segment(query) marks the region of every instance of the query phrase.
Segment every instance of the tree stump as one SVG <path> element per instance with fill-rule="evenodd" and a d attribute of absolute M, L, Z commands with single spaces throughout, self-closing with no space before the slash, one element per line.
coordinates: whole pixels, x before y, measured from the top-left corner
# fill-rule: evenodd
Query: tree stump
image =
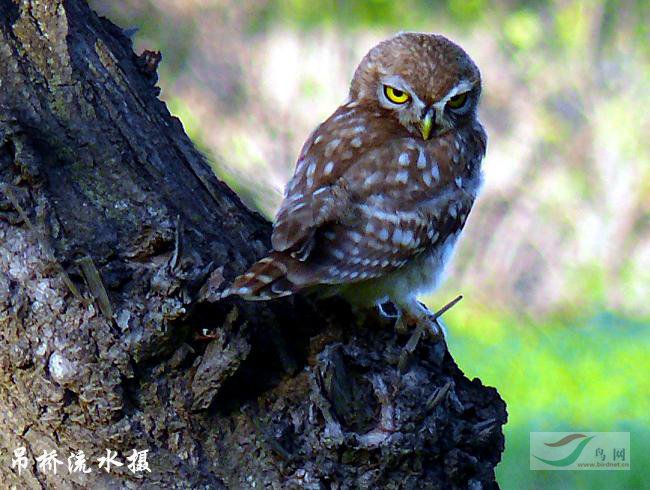
<path fill-rule="evenodd" d="M 217 178 L 157 95 L 157 53 L 134 54 L 130 39 L 107 19 L 98 17 L 82 0 L 0 0 L 0 363 L 0 473 L 4 485 L 20 488 L 413 488 L 497 488 L 493 472 L 504 448 L 505 405 L 496 391 L 462 375 L 443 343 L 421 342 L 404 373 L 397 366 L 408 337 L 396 332 L 391 322 L 376 315 L 360 320 L 340 299 L 317 303 L 301 296 L 265 303 L 216 300 L 215 292 L 269 249 L 270 224 L 249 209 Z M 90 472 L 68 471 L 68 456 L 83 450 Z M 134 471 L 126 458 L 145 449 L 150 471 Z M 57 471 L 47 471 L 36 460 L 46 452 L 56 451 Z M 115 450 L 120 467 L 99 468 L 98 459 Z M 27 466 L 13 465 L 19 448 L 24 448 Z"/>

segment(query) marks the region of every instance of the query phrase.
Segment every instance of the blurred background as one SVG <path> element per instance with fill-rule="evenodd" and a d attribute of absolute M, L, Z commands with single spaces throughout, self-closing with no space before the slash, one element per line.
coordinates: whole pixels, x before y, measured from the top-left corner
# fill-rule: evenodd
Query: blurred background
<path fill-rule="evenodd" d="M 648 488 L 650 470 L 650 1 L 597 0 L 447 0 L 357 1 L 335 0 L 92 0 L 91 6 L 125 29 L 139 28 L 134 37 L 136 50 L 151 49 L 163 52 L 160 74 L 161 97 L 212 162 L 215 171 L 251 207 L 272 218 L 301 146 L 307 135 L 345 99 L 353 69 L 370 47 L 401 29 L 442 33 L 461 44 L 481 68 L 484 88 L 480 114 L 489 135 L 484 191 L 471 215 L 445 287 L 425 301 L 434 309 L 462 292 L 466 298 L 447 315 L 450 350 L 465 373 L 497 388 L 508 404 L 507 449 L 496 473 L 503 488 Z M 631 431 L 631 471 L 583 472 L 533 472 L 529 470 L 529 431 Z"/>

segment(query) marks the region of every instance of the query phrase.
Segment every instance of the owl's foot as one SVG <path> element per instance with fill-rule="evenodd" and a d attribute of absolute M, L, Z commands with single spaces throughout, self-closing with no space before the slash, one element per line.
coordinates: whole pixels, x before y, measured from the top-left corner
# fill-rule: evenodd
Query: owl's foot
<path fill-rule="evenodd" d="M 434 314 L 430 312 L 423 304 L 416 300 L 411 300 L 399 303 L 398 307 L 399 309 L 398 317 L 395 326 L 396 330 L 400 333 L 406 333 L 410 331 L 415 327 L 416 331 L 420 329 L 422 334 L 435 339 L 440 338 L 445 339 L 445 331 L 443 326 L 439 319 L 441 315 L 461 299 L 459 297 Z"/>
<path fill-rule="evenodd" d="M 415 300 L 405 303 L 400 304 L 401 308 L 401 314 L 396 323 L 396 330 L 405 329 L 410 323 L 414 323 L 416 327 L 404 348 L 400 356 L 399 365 L 400 371 L 405 372 L 416 349 L 422 337 L 427 336 L 437 340 L 443 340 L 446 344 L 445 331 L 440 318 L 442 315 L 462 299 L 462 295 L 458 297 L 433 314 L 423 305 Z"/>

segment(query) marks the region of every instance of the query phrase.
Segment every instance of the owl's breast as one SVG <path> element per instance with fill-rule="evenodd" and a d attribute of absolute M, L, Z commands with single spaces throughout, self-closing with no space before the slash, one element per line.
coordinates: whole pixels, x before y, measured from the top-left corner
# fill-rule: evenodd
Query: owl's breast
<path fill-rule="evenodd" d="M 340 292 L 352 303 L 360 305 L 370 305 L 379 303 L 389 299 L 400 301 L 416 297 L 421 294 L 431 292 L 437 288 L 443 277 L 446 266 L 452 258 L 458 238 L 460 234 L 460 230 L 445 237 L 437 246 L 431 246 L 400 268 L 378 278 L 354 284 L 354 286 L 343 288 Z"/>

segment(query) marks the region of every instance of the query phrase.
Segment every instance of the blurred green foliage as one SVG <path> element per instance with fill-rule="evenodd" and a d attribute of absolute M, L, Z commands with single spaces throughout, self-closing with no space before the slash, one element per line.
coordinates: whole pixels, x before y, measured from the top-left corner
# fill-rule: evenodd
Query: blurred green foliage
<path fill-rule="evenodd" d="M 619 1 L 615 0 L 569 0 L 562 2 L 550 0 L 403 0 L 398 2 L 391 0 L 322 0 L 317 2 L 310 0 L 271 0 L 267 2 L 261 2 L 252 10 L 249 27 L 254 33 L 278 24 L 288 24 L 296 28 L 309 29 L 326 26 L 349 29 L 388 28 L 400 29 L 407 25 L 412 29 L 430 26 L 432 18 L 440 18 L 448 23 L 470 29 L 497 16 L 503 28 L 501 32 L 514 49 L 530 49 L 540 42 L 547 41 L 560 50 L 577 49 L 587 43 L 591 31 L 585 10 L 594 8 L 603 12 L 601 45 L 606 47 L 617 34 L 617 26 L 621 21 L 627 24 L 626 30 L 639 40 L 642 49 L 648 53 L 650 49 L 647 41 L 650 37 L 650 3 L 646 0 Z"/>
<path fill-rule="evenodd" d="M 650 428 L 647 423 L 650 404 L 650 358 L 647 353 L 650 342 L 649 320 L 623 318 L 611 313 L 602 313 L 591 318 L 560 318 L 540 324 L 505 315 L 500 311 L 491 311 L 482 305 L 461 303 L 447 314 L 446 321 L 449 328 L 449 348 L 468 377 L 478 377 L 487 385 L 496 386 L 508 405 L 509 420 L 505 428 L 506 450 L 497 471 L 498 480 L 504 489 L 538 488 L 543 489 L 645 489 L 650 470 L 643 462 L 650 452 Z M 529 471 L 529 432 L 534 431 L 574 431 L 631 431 L 631 471 Z"/>

